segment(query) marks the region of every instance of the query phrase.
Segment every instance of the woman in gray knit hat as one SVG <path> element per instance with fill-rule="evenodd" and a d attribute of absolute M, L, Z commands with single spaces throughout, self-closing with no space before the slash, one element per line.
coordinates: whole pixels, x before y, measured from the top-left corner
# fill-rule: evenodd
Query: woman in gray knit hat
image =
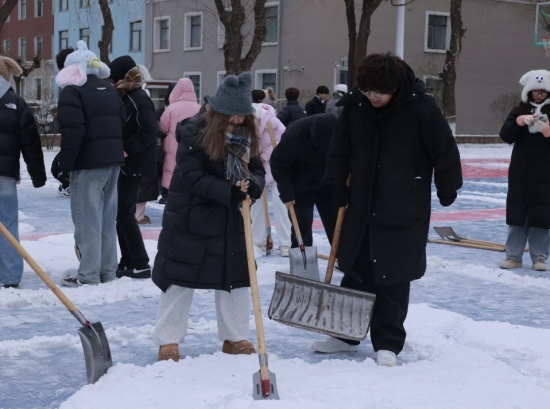
<path fill-rule="evenodd" d="M 190 306 L 195 289 L 214 289 L 219 338 L 223 342 L 221 351 L 231 354 L 251 354 L 256 351 L 249 341 L 249 282 L 243 220 L 240 210 L 241 201 L 249 197 L 254 200 L 261 196 L 265 182 L 265 173 L 259 154 L 259 141 L 254 120 L 251 96 L 251 73 L 244 73 L 239 76 L 229 75 L 218 88 L 214 97 L 207 99 L 206 111 L 183 121 L 177 127 L 176 136 L 179 144 L 176 159 L 177 164 L 168 191 L 168 198 L 153 271 L 153 281 L 162 290 L 153 341 L 159 345 L 159 360 L 179 359 L 179 346 L 186 334 Z"/>

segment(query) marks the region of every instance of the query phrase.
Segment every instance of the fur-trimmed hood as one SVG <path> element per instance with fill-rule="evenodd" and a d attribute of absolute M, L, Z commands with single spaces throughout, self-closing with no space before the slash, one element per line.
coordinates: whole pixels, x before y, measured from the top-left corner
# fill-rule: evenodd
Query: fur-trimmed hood
<path fill-rule="evenodd" d="M 0 56 L 0 75 L 9 83 L 12 75 L 16 76 L 20 76 L 22 73 L 22 68 L 18 65 L 16 61 L 11 58 L 3 56 Z"/>

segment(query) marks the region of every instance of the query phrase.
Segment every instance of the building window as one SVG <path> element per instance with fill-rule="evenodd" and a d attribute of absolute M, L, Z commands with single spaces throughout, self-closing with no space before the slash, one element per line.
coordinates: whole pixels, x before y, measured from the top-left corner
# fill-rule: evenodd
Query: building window
<path fill-rule="evenodd" d="M 35 55 L 42 57 L 43 45 L 43 38 L 40 36 L 36 37 L 35 38 Z"/>
<path fill-rule="evenodd" d="M 348 63 L 348 56 L 342 56 L 340 59 L 340 79 L 339 83 L 342 84 L 347 84 L 349 76 Z"/>
<path fill-rule="evenodd" d="M 3 55 L 6 56 L 10 56 L 11 54 L 11 41 L 8 39 L 4 40 L 3 41 Z"/>
<path fill-rule="evenodd" d="M 90 6 L 90 4 L 89 0 L 80 0 L 80 7 L 82 8 L 86 8 Z"/>
<path fill-rule="evenodd" d="M 426 93 L 433 95 L 438 105 L 440 106 L 442 105 L 443 85 L 443 81 L 437 76 L 428 76 L 423 77 L 426 87 Z"/>
<path fill-rule="evenodd" d="M 22 98 L 26 99 L 26 79 L 25 77 L 21 77 L 20 80 L 20 93 L 19 93 Z"/>
<path fill-rule="evenodd" d="M 170 17 L 168 16 L 155 17 L 154 47 L 154 52 L 163 52 L 170 51 Z"/>
<path fill-rule="evenodd" d="M 189 73 L 184 73 L 184 78 L 189 78 L 193 84 L 195 93 L 197 98 L 197 102 L 201 100 L 201 81 L 202 73 L 200 72 L 187 72 Z"/>
<path fill-rule="evenodd" d="M 42 17 L 43 15 L 43 0 L 35 0 L 35 17 Z"/>
<path fill-rule="evenodd" d="M 32 80 L 34 80 L 34 86 L 35 100 L 39 101 L 42 100 L 42 78 L 40 77 L 36 77 Z"/>
<path fill-rule="evenodd" d="M 80 30 L 80 40 L 84 41 L 89 49 L 89 28 L 83 28 L 81 29 Z"/>
<path fill-rule="evenodd" d="M 130 51 L 132 52 L 136 52 L 141 51 L 141 39 L 142 23 L 141 21 L 138 21 L 130 23 L 131 34 L 130 45 Z"/>
<path fill-rule="evenodd" d="M 108 52 L 108 53 L 112 53 L 112 48 L 114 37 L 114 30 L 111 37 L 111 42 L 109 43 Z M 103 39 L 103 35 L 105 26 L 102 26 L 101 33 L 102 33 L 102 37 Z"/>
<path fill-rule="evenodd" d="M 68 48 L 68 30 L 61 30 L 63 31 L 59 31 L 59 46 L 60 50 L 62 50 Z"/>
<path fill-rule="evenodd" d="M 19 20 L 23 20 L 26 19 L 26 0 L 19 0 Z"/>
<path fill-rule="evenodd" d="M 186 14 L 186 18 L 185 45 L 184 50 L 198 50 L 202 49 L 202 13 L 190 13 Z"/>
<path fill-rule="evenodd" d="M 276 6 L 269 6 L 265 8 L 266 26 L 267 30 L 265 38 L 264 43 L 277 43 L 278 39 L 278 16 L 279 8 L 276 4 Z"/>
<path fill-rule="evenodd" d="M 217 74 L 217 82 L 216 87 L 217 87 L 222 83 L 226 76 L 226 71 L 218 71 Z"/>
<path fill-rule="evenodd" d="M 19 41 L 19 53 L 18 53 L 20 58 L 25 61 L 26 59 L 26 38 L 20 38 Z"/>
<path fill-rule="evenodd" d="M 448 47 L 450 38 L 450 24 L 449 19 L 450 17 L 448 13 L 432 12 L 427 12 L 426 17 L 425 50 L 427 52 L 434 52 L 445 53 Z"/>
<path fill-rule="evenodd" d="M 256 89 L 265 89 L 270 87 L 277 93 L 277 69 L 268 69 L 266 70 L 256 70 Z"/>
<path fill-rule="evenodd" d="M 60 11 L 67 11 L 68 9 L 68 0 L 60 0 Z"/>

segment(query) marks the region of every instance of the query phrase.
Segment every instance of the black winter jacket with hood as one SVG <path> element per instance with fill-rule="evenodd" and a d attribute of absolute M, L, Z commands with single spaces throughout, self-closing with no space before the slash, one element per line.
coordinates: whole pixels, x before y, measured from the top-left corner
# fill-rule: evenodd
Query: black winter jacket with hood
<path fill-rule="evenodd" d="M 126 115 L 125 108 L 113 86 L 95 75 L 88 75 L 85 83 L 81 86 L 72 85 L 64 87 L 59 96 L 58 107 L 58 118 L 61 136 L 61 150 L 59 156 L 59 168 L 65 171 L 103 168 L 115 166 L 120 166 L 124 165 L 123 146 L 123 129 L 125 125 Z"/>
<path fill-rule="evenodd" d="M 327 104 L 325 100 L 321 99 L 320 97 L 316 95 L 313 99 L 306 104 L 305 109 L 306 113 L 308 116 L 325 113 Z"/>
<path fill-rule="evenodd" d="M 19 182 L 20 178 L 20 155 L 22 154 L 34 187 L 44 186 L 46 182 L 46 175 L 43 154 L 40 137 L 34 117 L 26 103 L 10 86 L 4 78 L 0 76 L 0 176 L 12 178 Z"/>
<path fill-rule="evenodd" d="M 121 171 L 130 176 L 149 176 L 157 173 L 156 161 L 157 155 L 157 145 L 156 140 L 158 129 L 158 124 L 155 111 L 154 106 L 150 98 L 144 90 L 140 88 L 129 91 L 122 97 L 126 110 L 127 117 L 124 132 L 124 150 L 128 155 L 125 159 L 125 163 Z"/>
<path fill-rule="evenodd" d="M 249 286 L 249 280 L 244 231 L 243 218 L 237 204 L 231 201 L 231 185 L 224 177 L 224 162 L 210 160 L 200 144 L 199 138 L 204 125 L 199 112 L 195 117 L 186 119 L 177 125 L 176 137 L 179 142 L 174 173 L 170 184 L 167 203 L 164 212 L 161 231 L 158 242 L 158 252 L 155 260 L 152 279 L 163 292 L 172 284 L 189 288 L 210 289 L 230 291 L 234 289 Z M 258 199 L 262 194 L 265 183 L 265 173 L 260 156 L 250 157 L 248 168 L 253 176 L 248 193 L 251 198 Z"/>
<path fill-rule="evenodd" d="M 326 176 L 326 169 L 328 150 L 337 120 L 335 116 L 328 114 L 320 114 L 306 117 L 292 123 L 284 132 L 279 143 L 271 155 L 270 162 L 272 174 L 277 184 L 281 200 L 285 203 L 295 200 L 296 196 L 328 185 L 328 180 Z"/>
<path fill-rule="evenodd" d="M 451 204 L 462 184 L 460 156 L 456 143 L 448 124 L 434 100 L 426 95 L 423 83 L 415 78 L 410 68 L 408 80 L 397 92 L 390 104 L 382 108 L 374 108 L 368 99 L 356 88 L 342 98 L 338 104 L 343 107 L 329 151 L 328 168 L 330 181 L 334 193 L 347 192 L 346 179 L 351 172 L 351 186 L 349 190 L 349 204 L 346 211 L 338 254 L 339 266 L 344 272 L 361 281 L 361 273 L 354 270 L 365 233 L 369 231 L 374 283 L 387 286 L 396 283 L 406 283 L 422 277 L 426 268 L 426 250 L 431 210 L 431 186 L 433 174 L 437 190 L 447 205 Z"/>
<path fill-rule="evenodd" d="M 288 127 L 289 124 L 302 118 L 306 116 L 306 112 L 304 108 L 299 105 L 298 101 L 287 101 L 287 105 L 277 114 L 277 118 L 282 122 L 285 127 Z"/>

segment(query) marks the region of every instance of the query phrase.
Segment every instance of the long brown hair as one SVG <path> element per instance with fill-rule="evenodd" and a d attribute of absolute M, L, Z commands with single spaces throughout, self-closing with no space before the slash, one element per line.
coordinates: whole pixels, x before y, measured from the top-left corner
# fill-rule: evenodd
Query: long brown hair
<path fill-rule="evenodd" d="M 219 113 L 213 110 L 207 110 L 203 117 L 205 124 L 200 137 L 200 144 L 204 149 L 206 153 L 211 160 L 224 160 L 226 152 L 226 134 L 231 128 L 230 120 L 231 116 Z M 251 149 L 250 156 L 259 156 L 259 138 L 254 115 L 246 115 L 244 122 L 239 126 L 243 126 L 248 129 L 251 140 Z"/>

